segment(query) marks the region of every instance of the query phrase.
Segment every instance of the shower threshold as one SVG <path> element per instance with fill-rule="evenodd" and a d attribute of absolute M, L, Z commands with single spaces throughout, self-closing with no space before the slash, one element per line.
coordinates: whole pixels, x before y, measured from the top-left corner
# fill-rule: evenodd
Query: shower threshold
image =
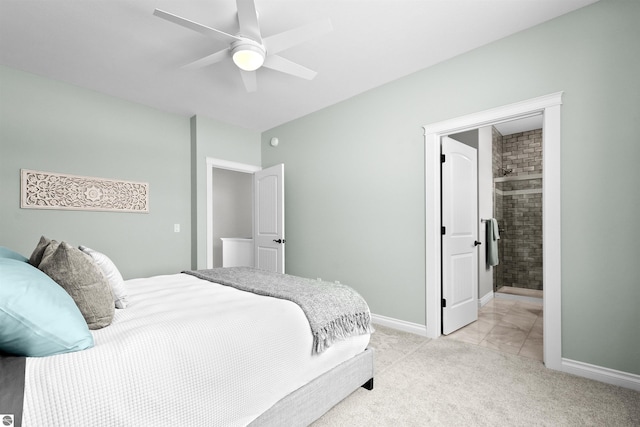
<path fill-rule="evenodd" d="M 543 291 L 534 289 L 520 288 L 508 286 L 503 286 L 495 293 L 494 297 L 497 298 L 524 301 L 534 303 L 538 303 L 542 304 L 543 300 Z"/>

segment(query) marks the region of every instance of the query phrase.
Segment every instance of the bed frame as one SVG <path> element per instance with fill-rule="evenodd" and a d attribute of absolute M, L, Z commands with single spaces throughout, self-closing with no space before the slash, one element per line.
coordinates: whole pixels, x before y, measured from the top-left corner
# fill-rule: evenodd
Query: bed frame
<path fill-rule="evenodd" d="M 264 426 L 307 426 L 319 418 L 334 406 L 362 386 L 369 390 L 373 390 L 374 366 L 374 352 L 373 348 L 367 348 L 361 353 L 346 361 L 283 398 L 249 425 L 253 427 Z"/>
<path fill-rule="evenodd" d="M 11 356 L 0 354 L 0 413 L 13 415 L 15 427 L 20 427 L 21 425 L 23 406 L 23 392 L 25 381 L 25 369 L 26 357 Z"/>
<path fill-rule="evenodd" d="M 367 348 L 363 352 L 344 362 L 307 384 L 286 396 L 252 422 L 250 427 L 277 426 L 307 426 L 319 418 L 337 404 L 359 388 L 373 389 L 374 367 L 374 348 Z M 24 388 L 24 377 L 25 357 L 0 357 L 0 387 L 0 409 L 15 415 L 15 423 L 17 427 L 21 425 L 22 417 L 23 395 L 15 390 Z M 13 384 L 15 388 L 9 387 Z"/>

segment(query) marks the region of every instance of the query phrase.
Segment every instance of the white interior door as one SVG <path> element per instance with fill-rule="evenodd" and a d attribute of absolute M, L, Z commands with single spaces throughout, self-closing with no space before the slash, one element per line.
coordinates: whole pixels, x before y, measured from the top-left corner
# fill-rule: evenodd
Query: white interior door
<path fill-rule="evenodd" d="M 255 199 L 254 208 L 255 212 L 254 217 L 255 224 L 254 229 L 254 264 L 256 268 L 275 272 L 284 273 L 285 253 L 284 218 L 284 165 L 280 164 L 254 173 L 254 195 Z"/>
<path fill-rule="evenodd" d="M 442 165 L 442 224 L 443 228 L 442 243 L 442 296 L 443 300 L 442 323 L 443 334 L 448 334 L 476 320 L 478 316 L 477 295 L 478 291 L 477 246 L 478 221 L 477 214 L 477 150 L 450 138 L 444 136 L 441 147 L 444 158 Z"/>

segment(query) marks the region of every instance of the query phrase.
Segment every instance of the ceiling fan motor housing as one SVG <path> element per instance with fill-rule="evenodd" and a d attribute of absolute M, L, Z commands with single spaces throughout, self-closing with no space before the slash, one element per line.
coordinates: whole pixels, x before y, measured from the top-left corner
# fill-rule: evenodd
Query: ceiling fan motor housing
<path fill-rule="evenodd" d="M 263 65 L 266 55 L 266 50 L 263 45 L 251 39 L 243 38 L 244 39 L 233 42 L 230 47 L 232 57 L 235 64 L 241 69 L 245 71 L 255 71 Z"/>

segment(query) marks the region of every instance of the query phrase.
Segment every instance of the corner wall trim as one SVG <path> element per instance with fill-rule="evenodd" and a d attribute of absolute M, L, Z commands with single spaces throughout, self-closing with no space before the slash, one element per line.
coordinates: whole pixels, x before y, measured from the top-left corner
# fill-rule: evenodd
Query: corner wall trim
<path fill-rule="evenodd" d="M 487 293 L 482 297 L 478 300 L 478 308 L 480 308 L 487 304 L 489 302 L 494 298 L 494 291 L 491 291 Z"/>
<path fill-rule="evenodd" d="M 392 328 L 398 330 L 411 333 L 425 337 L 426 337 L 426 326 L 419 324 L 405 321 L 380 315 L 377 315 L 372 313 L 371 318 L 373 323 Z"/>
<path fill-rule="evenodd" d="M 569 359 L 562 358 L 562 371 L 571 374 L 590 379 L 622 387 L 640 391 L 640 375 L 625 372 L 590 364 Z"/>

